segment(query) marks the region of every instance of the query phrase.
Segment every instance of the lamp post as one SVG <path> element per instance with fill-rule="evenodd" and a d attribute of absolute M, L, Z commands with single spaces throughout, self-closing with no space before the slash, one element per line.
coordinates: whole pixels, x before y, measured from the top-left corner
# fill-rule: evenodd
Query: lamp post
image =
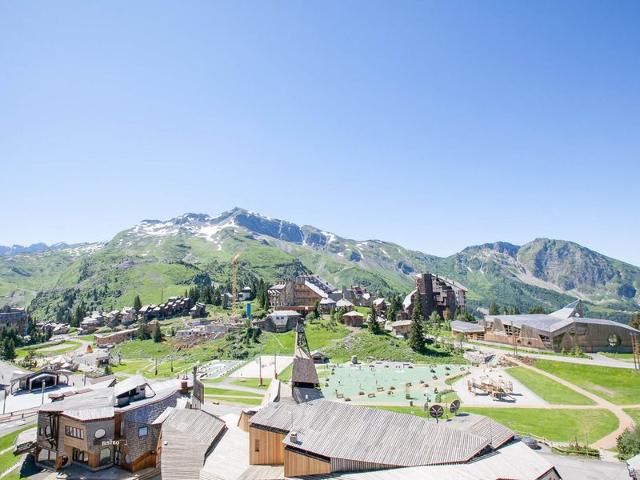
<path fill-rule="evenodd" d="M 3 400 L 3 412 L 1 413 L 5 414 L 6 410 L 6 404 L 8 389 L 5 387 L 3 390 L 4 395 Z"/>

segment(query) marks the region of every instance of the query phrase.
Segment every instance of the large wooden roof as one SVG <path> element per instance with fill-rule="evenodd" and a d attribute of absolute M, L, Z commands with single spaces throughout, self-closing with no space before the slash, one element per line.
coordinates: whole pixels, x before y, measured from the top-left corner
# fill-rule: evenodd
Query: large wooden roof
<path fill-rule="evenodd" d="M 294 440 L 290 434 L 284 440 L 285 445 L 326 457 L 393 466 L 410 466 L 461 463 L 468 461 L 486 448 L 491 448 L 493 440 L 497 435 L 487 434 L 487 430 L 491 433 L 491 426 L 473 424 L 468 427 L 453 428 L 445 423 L 435 424 L 419 417 L 324 400 L 298 404 L 271 404 L 257 412 L 250 421 L 251 426 L 296 433 Z M 511 438 L 514 434 L 506 429 L 500 435 Z"/>
<path fill-rule="evenodd" d="M 207 452 L 222 432 L 226 429 L 225 422 L 215 416 L 201 410 L 193 409 L 175 409 L 168 416 L 162 424 L 162 446 L 161 463 L 162 479 L 167 480 L 190 480 L 199 478 L 201 469 L 205 462 Z"/>

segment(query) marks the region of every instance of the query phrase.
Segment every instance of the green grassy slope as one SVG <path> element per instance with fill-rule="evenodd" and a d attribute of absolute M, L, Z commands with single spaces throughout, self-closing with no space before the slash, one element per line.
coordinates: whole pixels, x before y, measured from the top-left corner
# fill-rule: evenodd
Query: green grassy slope
<path fill-rule="evenodd" d="M 523 384 L 544 400 L 552 404 L 579 405 L 594 405 L 592 400 L 572 390 L 557 382 L 531 370 L 521 367 L 514 367 L 507 369 L 507 373 L 512 376 Z"/>
<path fill-rule="evenodd" d="M 640 376 L 631 369 L 606 367 L 590 365 L 559 362 L 548 360 L 536 360 L 535 366 L 566 380 L 618 405 L 639 404 Z"/>

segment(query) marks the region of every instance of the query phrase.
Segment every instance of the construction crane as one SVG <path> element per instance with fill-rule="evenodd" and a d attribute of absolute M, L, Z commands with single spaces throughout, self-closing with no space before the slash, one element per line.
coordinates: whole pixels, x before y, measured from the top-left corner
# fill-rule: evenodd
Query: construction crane
<path fill-rule="evenodd" d="M 238 286 L 237 284 L 238 280 L 237 276 L 238 274 L 238 265 L 240 253 L 236 253 L 233 257 L 231 261 L 231 278 L 232 300 L 232 312 L 235 312 L 238 295 Z"/>

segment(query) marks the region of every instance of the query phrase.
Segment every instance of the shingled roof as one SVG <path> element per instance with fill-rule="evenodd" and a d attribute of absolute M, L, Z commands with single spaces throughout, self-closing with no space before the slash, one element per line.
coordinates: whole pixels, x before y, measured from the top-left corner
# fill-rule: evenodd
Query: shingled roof
<path fill-rule="evenodd" d="M 494 437 L 497 443 L 506 437 L 512 438 L 514 434 L 507 429 L 501 430 L 498 441 L 498 431 L 478 421 L 463 427 L 454 428 L 446 423 L 436 424 L 415 416 L 323 400 L 294 405 L 288 404 L 271 404 L 255 414 L 250 421 L 251 426 L 285 432 L 296 431 L 295 440 L 289 434 L 284 440 L 285 445 L 314 454 L 326 457 L 379 464 L 389 466 L 410 466 L 461 463 L 466 462 L 487 448 L 491 448 Z"/>
<path fill-rule="evenodd" d="M 293 361 L 292 377 L 292 381 L 294 384 L 298 383 L 311 384 L 315 385 L 319 384 L 319 380 L 314 361 L 310 358 L 296 356 Z"/>
<path fill-rule="evenodd" d="M 162 424 L 162 448 L 161 463 L 162 479 L 167 480 L 190 480 L 199 478 L 200 470 L 203 466 L 210 448 L 227 428 L 224 421 L 204 411 L 195 409 L 174 409 Z"/>

